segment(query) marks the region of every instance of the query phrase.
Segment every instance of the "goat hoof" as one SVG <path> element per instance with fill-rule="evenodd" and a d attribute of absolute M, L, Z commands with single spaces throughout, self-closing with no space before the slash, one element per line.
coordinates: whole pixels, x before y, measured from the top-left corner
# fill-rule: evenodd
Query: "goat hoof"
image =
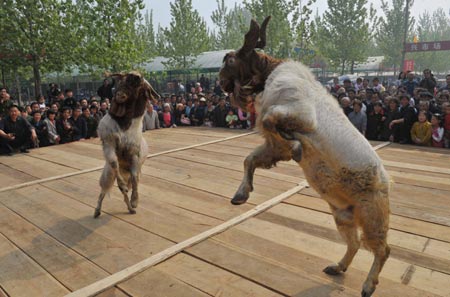
<path fill-rule="evenodd" d="M 98 218 L 100 216 L 101 212 L 99 209 L 95 209 L 94 216 L 94 218 Z"/>
<path fill-rule="evenodd" d="M 129 212 L 131 214 L 136 214 L 136 210 L 132 209 L 130 209 Z"/>
<path fill-rule="evenodd" d="M 324 272 L 329 275 L 338 275 L 345 271 L 341 269 L 339 265 L 337 265 L 333 264 L 326 267 L 323 271 Z"/>
<path fill-rule="evenodd" d="M 249 194 L 243 194 L 239 192 L 235 194 L 235 195 L 231 201 L 232 204 L 234 205 L 238 205 L 243 204 L 248 200 L 249 196 Z"/>
<path fill-rule="evenodd" d="M 375 290 L 375 286 L 372 282 L 368 282 L 366 281 L 363 286 L 363 288 L 361 293 L 361 297 L 371 297 Z"/>
<path fill-rule="evenodd" d="M 127 194 L 128 192 L 128 187 L 119 185 L 119 187 L 118 185 L 119 189 L 123 194 Z"/>

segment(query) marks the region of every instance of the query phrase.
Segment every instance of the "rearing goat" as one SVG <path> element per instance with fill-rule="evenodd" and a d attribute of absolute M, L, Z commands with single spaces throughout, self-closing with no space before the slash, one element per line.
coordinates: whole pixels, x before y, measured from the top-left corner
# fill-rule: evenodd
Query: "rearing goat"
<path fill-rule="evenodd" d="M 253 176 L 256 168 L 270 168 L 279 161 L 287 161 L 293 159 L 301 166 L 309 183 L 329 204 L 339 232 L 347 244 L 347 251 L 339 263 L 325 267 L 324 273 L 335 275 L 346 271 L 360 246 L 360 240 L 357 229 L 362 228 L 362 242 L 374 255 L 374 261 L 362 289 L 361 296 L 367 297 L 372 295 L 378 282 L 378 276 L 391 251 L 386 240 L 389 221 L 389 178 L 378 156 L 369 143 L 353 126 L 340 109 L 336 101 L 315 79 L 309 69 L 298 62 L 279 60 L 255 51 L 255 48 L 264 48 L 266 39 L 266 26 L 271 18 L 267 17 L 260 28 L 257 22 L 252 20 L 249 32 L 245 36 L 244 46 L 237 51 L 228 53 L 224 58 L 220 74 L 220 83 L 223 90 L 233 94 L 234 103 L 246 110 L 252 94 L 256 93 L 257 124 L 266 142 L 257 148 L 244 160 L 244 178 L 232 201 L 233 204 L 241 204 L 246 202 L 253 187 Z"/>
<path fill-rule="evenodd" d="M 141 167 L 145 160 L 148 153 L 148 147 L 146 142 L 142 135 L 142 126 L 143 118 L 148 100 L 158 99 L 159 95 L 155 92 L 150 84 L 137 72 L 131 72 L 127 74 L 113 74 L 112 76 L 116 81 L 116 91 L 112 100 L 110 110 L 101 120 L 98 127 L 98 134 L 102 141 L 104 155 L 106 162 L 100 180 L 101 192 L 98 199 L 98 204 L 93 217 L 98 217 L 101 213 L 102 202 L 105 196 L 110 191 L 116 179 L 119 188 L 122 193 L 129 212 L 134 214 L 138 203 L 138 184 Z M 132 188 L 131 201 L 128 197 L 128 188 Z"/>

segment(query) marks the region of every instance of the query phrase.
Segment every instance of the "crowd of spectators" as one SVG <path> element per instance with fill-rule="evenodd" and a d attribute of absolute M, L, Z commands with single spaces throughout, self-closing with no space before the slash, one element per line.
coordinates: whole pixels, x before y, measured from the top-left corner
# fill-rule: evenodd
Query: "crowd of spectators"
<path fill-rule="evenodd" d="M 422 79 L 417 79 L 413 72 L 400 73 L 398 80 L 389 86 L 384 86 L 378 78 L 368 79 L 360 77 L 354 82 L 346 78 L 341 85 L 337 78 L 326 88 L 338 101 L 347 117 L 367 139 L 449 148 L 450 144 L 450 75 L 446 75 L 446 85 L 439 87 L 430 70 L 425 69 Z M 46 96 L 40 95 L 30 105 L 18 106 L 13 104 L 6 88 L 0 88 L 0 153 L 10 155 L 16 152 L 27 152 L 31 148 L 60 144 L 97 137 L 96 129 L 100 120 L 108 111 L 114 90 L 114 81 L 106 79 L 97 91 L 97 96 L 76 100 L 72 90 L 68 89 L 62 92 L 56 84 L 50 84 Z M 219 127 L 235 129 L 252 129 L 255 124 L 256 114 L 252 103 L 247 112 L 230 105 L 230 97 L 223 94 L 217 79 L 212 86 L 204 76 L 197 82 L 190 82 L 185 85 L 177 84 L 177 93 L 164 95 L 156 102 L 149 101 L 143 121 L 143 131 L 162 128 L 175 128 L 181 126 L 198 126 Z"/>
<path fill-rule="evenodd" d="M 394 84 L 387 87 L 383 86 L 378 78 L 373 78 L 371 82 L 364 78 L 358 78 L 354 83 L 348 79 L 344 80 L 341 86 L 336 78 L 332 85 L 326 86 L 339 102 L 344 112 L 357 129 L 369 140 L 375 140 L 397 142 L 403 144 L 414 144 L 419 146 L 450 147 L 450 74 L 446 76 L 446 86 L 439 87 L 430 69 L 424 69 L 422 79 L 416 79 L 414 72 L 401 72 Z"/>

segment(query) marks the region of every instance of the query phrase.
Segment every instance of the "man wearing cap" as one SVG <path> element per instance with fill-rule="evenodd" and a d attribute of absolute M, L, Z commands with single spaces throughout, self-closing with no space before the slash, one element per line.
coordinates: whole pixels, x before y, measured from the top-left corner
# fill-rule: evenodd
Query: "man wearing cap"
<path fill-rule="evenodd" d="M 411 134 L 410 132 L 413 125 L 417 120 L 417 116 L 415 108 L 411 107 L 409 103 L 410 102 L 410 98 L 408 94 L 399 94 L 400 104 L 400 118 L 392 121 L 388 127 L 392 130 L 394 127 L 394 125 L 398 127 L 397 132 L 394 136 L 394 141 L 399 143 L 404 144 L 412 143 L 411 138 Z"/>
<path fill-rule="evenodd" d="M 201 97 L 199 101 L 199 105 L 194 106 L 194 108 L 191 112 L 191 121 L 193 126 L 200 126 L 203 124 L 205 115 L 206 113 L 206 99 L 203 97 Z"/>

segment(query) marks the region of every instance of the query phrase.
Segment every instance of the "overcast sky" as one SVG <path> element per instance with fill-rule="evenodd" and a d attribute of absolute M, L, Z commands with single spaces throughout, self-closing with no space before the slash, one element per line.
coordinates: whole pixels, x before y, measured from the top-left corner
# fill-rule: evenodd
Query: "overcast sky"
<path fill-rule="evenodd" d="M 167 27 L 170 23 L 171 16 L 170 15 L 170 7 L 169 3 L 174 1 L 160 0 L 145 0 L 146 9 L 153 9 L 154 24 L 155 30 L 160 23 L 163 27 Z M 416 17 L 427 9 L 430 13 L 440 7 L 444 9 L 447 14 L 450 14 L 450 0 L 415 0 L 411 11 L 412 15 Z M 207 23 L 210 28 L 214 27 L 210 17 L 213 10 L 215 10 L 217 6 L 216 0 L 192 0 L 194 8 L 198 10 Z M 327 0 L 317 0 L 314 6 L 317 9 L 321 15 L 327 7 Z M 374 4 L 374 7 L 382 13 L 380 10 L 381 0 L 369 0 L 369 2 Z M 230 0 L 225 0 L 226 5 L 229 7 L 233 7 L 235 3 L 241 3 L 244 1 Z M 388 0 L 386 1 L 392 2 Z"/>

